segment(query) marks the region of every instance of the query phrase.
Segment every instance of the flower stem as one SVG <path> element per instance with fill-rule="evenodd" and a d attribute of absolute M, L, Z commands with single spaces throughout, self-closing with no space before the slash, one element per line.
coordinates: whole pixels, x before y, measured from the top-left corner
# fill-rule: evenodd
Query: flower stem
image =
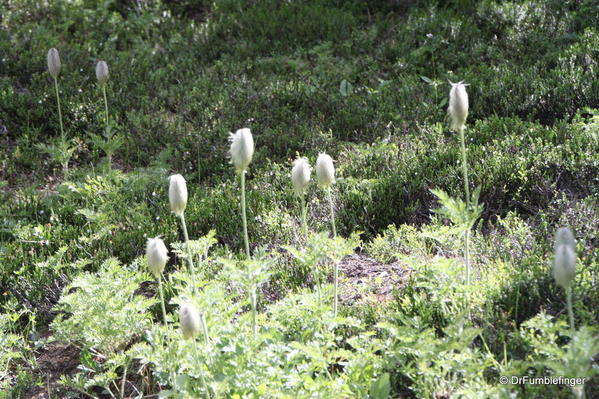
<path fill-rule="evenodd" d="M 306 202 L 304 196 L 301 196 L 300 199 L 301 208 L 302 226 L 303 231 L 304 239 L 307 243 L 308 236 L 307 217 L 307 209 Z"/>
<path fill-rule="evenodd" d="M 201 320 L 204 338 L 205 340 L 205 344 L 208 345 L 209 343 L 209 339 L 207 325 L 205 315 L 205 313 L 202 313 L 200 317 L 201 317 Z"/>
<path fill-rule="evenodd" d="M 195 270 L 193 260 L 189 243 L 189 240 L 184 213 L 182 213 L 180 217 L 186 245 L 187 254 L 189 261 L 189 271 L 191 275 L 192 279 L 192 287 L 194 295 L 198 294 L 197 293 L 196 285 Z"/>
<path fill-rule="evenodd" d="M 166 314 L 165 305 L 162 287 L 162 281 L 161 283 L 162 278 L 162 274 L 156 279 L 158 280 L 158 284 L 160 297 L 161 303 L 161 307 L 163 318 L 164 324 L 168 323 L 167 322 Z"/>
<path fill-rule="evenodd" d="M 106 140 L 110 140 L 110 137 L 108 137 L 109 127 L 109 118 L 107 101 L 106 88 L 106 84 L 103 84 L 102 87 L 105 109 L 105 132 Z M 107 159 L 108 169 L 110 172 L 111 168 L 112 152 L 108 152 L 107 155 Z"/>
<path fill-rule="evenodd" d="M 250 258 L 249 241 L 247 229 L 246 203 L 245 194 L 245 171 L 241 171 L 241 202 L 242 218 L 244 237 L 245 250 L 247 258 Z"/>
<path fill-rule="evenodd" d="M 250 294 L 252 310 L 252 327 L 254 340 L 256 339 L 257 335 L 257 325 L 256 321 L 257 305 L 257 301 L 255 288 L 253 288 L 251 294 Z"/>
<path fill-rule="evenodd" d="M 61 109 L 60 98 L 59 94 L 57 78 L 54 76 L 54 82 L 56 98 L 59 117 L 59 121 L 61 133 L 61 151 L 68 151 L 66 143 L 66 139 L 64 129 Z M 66 161 L 62 162 L 63 175 L 66 179 L 68 172 L 68 158 Z"/>
<path fill-rule="evenodd" d="M 205 395 L 206 399 L 211 397 L 209 389 L 204 376 L 203 369 L 200 374 L 200 378 L 204 389 L 205 391 Z M 194 349 L 194 356 L 196 360 L 200 358 L 199 357 L 196 343 L 194 338 L 192 344 L 192 345 Z"/>
<path fill-rule="evenodd" d="M 572 289 L 573 288 L 569 287 L 566 289 L 567 303 L 568 312 L 570 324 L 571 331 L 574 332 L 575 328 L 575 324 L 574 319 L 572 301 Z"/>
<path fill-rule="evenodd" d="M 462 126 L 459 130 L 461 144 L 462 164 L 463 175 L 464 181 L 464 185 L 466 200 L 466 211 L 470 213 L 470 200 L 469 183 L 468 176 L 467 155 L 465 141 L 464 127 Z M 464 254 L 467 272 L 467 284 L 470 285 L 470 268 L 469 249 L 470 229 L 469 226 L 465 233 Z"/>
<path fill-rule="evenodd" d="M 328 190 L 328 197 L 330 206 L 331 220 L 332 227 L 333 237 L 337 237 L 335 221 L 334 209 L 333 205 L 332 192 L 330 188 Z"/>
<path fill-rule="evenodd" d="M 334 267 L 334 316 L 336 317 L 338 313 L 338 270 L 339 266 L 337 261 Z"/>

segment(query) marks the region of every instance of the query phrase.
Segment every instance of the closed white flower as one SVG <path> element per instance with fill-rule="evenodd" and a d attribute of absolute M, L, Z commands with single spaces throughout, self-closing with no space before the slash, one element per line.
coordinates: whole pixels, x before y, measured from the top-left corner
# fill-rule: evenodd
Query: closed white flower
<path fill-rule="evenodd" d="M 105 84 L 108 81 L 109 75 L 108 67 L 106 62 L 101 60 L 97 63 L 96 68 L 96 76 L 99 83 L 101 85 Z"/>
<path fill-rule="evenodd" d="M 335 181 L 335 170 L 332 158 L 325 153 L 320 153 L 317 159 L 316 166 L 316 173 L 318 184 L 321 188 L 327 188 L 331 186 Z"/>
<path fill-rule="evenodd" d="M 51 48 L 48 52 L 47 56 L 48 70 L 51 76 L 55 78 L 57 78 L 60 72 L 61 68 L 61 63 L 58 50 L 55 48 Z"/>
<path fill-rule="evenodd" d="M 466 91 L 466 87 L 469 84 L 465 84 L 461 81 L 457 83 L 448 82 L 452 85 L 449 95 L 449 102 L 448 113 L 451 121 L 450 128 L 454 131 L 461 131 L 464 127 L 468 113 L 469 106 L 468 99 L 468 95 Z"/>
<path fill-rule="evenodd" d="M 187 302 L 181 305 L 179 317 L 180 317 L 180 328 L 184 339 L 188 339 L 193 338 L 198 334 L 200 330 L 201 324 L 200 316 L 196 308 L 193 304 Z"/>
<path fill-rule="evenodd" d="M 576 244 L 574 236 L 572 232 L 568 227 L 562 227 L 557 230 L 555 237 L 554 247 L 554 251 L 558 252 L 557 251 L 558 247 L 562 245 L 566 245 L 572 248 L 573 251 L 576 251 Z"/>
<path fill-rule="evenodd" d="M 553 267 L 553 275 L 558 285 L 562 286 L 564 288 L 568 288 L 574 279 L 576 272 L 576 254 L 574 249 L 568 245 L 563 244 L 558 247 L 556 251 Z"/>
<path fill-rule="evenodd" d="M 230 152 L 231 160 L 235 167 L 237 172 L 240 173 L 244 172 L 248 167 L 252 159 L 254 151 L 254 144 L 253 137 L 249 128 L 243 128 L 238 130 L 234 134 L 230 134 L 230 139 L 231 143 Z"/>
<path fill-rule="evenodd" d="M 182 216 L 185 210 L 188 198 L 188 194 L 185 180 L 181 174 L 176 174 L 169 177 L 169 199 L 171 210 L 174 213 L 178 216 Z"/>
<path fill-rule="evenodd" d="M 306 191 L 309 184 L 311 172 L 311 168 L 308 162 L 305 158 L 299 158 L 294 161 L 293 167 L 291 173 L 291 177 L 294 188 L 295 193 L 298 195 L 303 195 Z"/>
<path fill-rule="evenodd" d="M 148 240 L 146 248 L 146 253 L 148 268 L 151 273 L 157 278 L 160 278 L 160 276 L 163 271 L 168 260 L 167 249 L 162 239 L 156 237 Z"/>

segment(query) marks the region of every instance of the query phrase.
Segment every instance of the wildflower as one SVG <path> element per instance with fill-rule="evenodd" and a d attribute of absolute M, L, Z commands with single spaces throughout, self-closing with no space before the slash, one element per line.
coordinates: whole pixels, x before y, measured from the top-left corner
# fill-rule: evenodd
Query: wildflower
<path fill-rule="evenodd" d="M 291 174 L 291 177 L 294 188 L 295 193 L 299 196 L 305 194 L 307 188 L 310 180 L 311 168 L 309 164 L 305 158 L 297 158 L 294 162 Z"/>
<path fill-rule="evenodd" d="M 556 233 L 554 246 L 555 256 L 553 266 L 553 274 L 557 284 L 566 289 L 570 286 L 575 276 L 576 270 L 576 245 L 574 236 L 570 229 L 562 226 Z"/>
<path fill-rule="evenodd" d="M 185 180 L 181 174 L 176 174 L 169 177 L 169 199 L 171 211 L 181 218 L 185 210 L 188 198 L 188 194 Z"/>
<path fill-rule="evenodd" d="M 165 245 L 162 239 L 156 237 L 148 240 L 146 248 L 146 254 L 148 266 L 149 271 L 157 278 L 159 278 L 164 269 L 166 264 L 168 260 L 167 250 Z"/>
<path fill-rule="evenodd" d="M 234 134 L 230 134 L 230 139 L 231 143 L 230 152 L 231 159 L 238 173 L 244 172 L 248 167 L 252 159 L 254 151 L 254 144 L 253 137 L 249 128 L 243 128 L 238 130 Z"/>
<path fill-rule="evenodd" d="M 199 313 L 194 305 L 188 302 L 185 303 L 180 306 L 180 326 L 182 334 L 184 339 L 188 339 L 193 338 L 200 332 L 201 322 Z"/>
<path fill-rule="evenodd" d="M 57 78 L 60 72 L 61 68 L 61 63 L 58 50 L 56 48 L 52 48 L 48 51 L 47 60 L 48 66 L 48 70 L 51 76 L 55 79 Z"/>
<path fill-rule="evenodd" d="M 451 86 L 448 111 L 451 122 L 451 129 L 455 131 L 459 131 L 463 130 L 468 113 L 469 104 L 468 101 L 468 95 L 466 91 L 466 87 L 469 84 L 465 84 L 461 81 L 457 83 L 453 83 L 450 81 Z"/>
<path fill-rule="evenodd" d="M 330 187 L 335 181 L 335 170 L 332 158 L 325 153 L 320 153 L 317 159 L 316 166 L 316 172 L 318 184 L 321 188 L 326 189 Z"/>
<path fill-rule="evenodd" d="M 103 85 L 108 81 L 109 75 L 108 67 L 106 62 L 102 60 L 97 63 L 96 68 L 96 76 L 98 81 L 100 85 Z"/>

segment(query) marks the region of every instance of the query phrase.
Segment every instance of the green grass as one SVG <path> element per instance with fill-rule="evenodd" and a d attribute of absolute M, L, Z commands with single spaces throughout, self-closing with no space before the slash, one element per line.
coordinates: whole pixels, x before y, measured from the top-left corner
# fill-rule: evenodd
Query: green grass
<path fill-rule="evenodd" d="M 599 10 L 594 1 L 426 1 L 252 0 L 114 2 L 3 0 L 0 33 L 0 337 L 0 387 L 16 397 L 48 380 L 36 368 L 35 356 L 50 340 L 59 338 L 81 348 L 81 374 L 64 377 L 57 397 L 83 391 L 99 397 L 120 393 L 123 375 L 146 394 L 184 392 L 201 395 L 200 377 L 209 380 L 213 396 L 234 397 L 346 397 L 391 397 L 476 396 L 571 397 L 565 386 L 499 385 L 499 375 L 588 375 L 587 398 L 599 395 L 599 380 L 576 358 L 591 360 L 597 333 L 582 327 L 598 324 L 599 138 Z M 385 263 L 396 262 L 411 270 L 410 277 L 385 303 L 375 299 L 343 306 L 338 320 L 328 313 L 333 290 L 325 280 L 321 299 L 314 290 L 319 273 L 331 277 L 333 244 L 314 249 L 313 265 L 291 255 L 286 247 L 302 248 L 300 211 L 288 174 L 298 153 L 314 165 L 319 152 L 327 151 L 336 161 L 337 179 L 333 192 L 337 229 L 351 247 Z M 181 172 L 188 182 L 189 199 L 185 215 L 192 243 L 214 230 L 217 242 L 206 255 L 196 248 L 201 291 L 196 304 L 206 309 L 211 340 L 197 362 L 176 328 L 177 304 L 191 296 L 182 252 L 173 251 L 166 272 L 165 293 L 170 324 L 163 327 L 155 297 L 148 302 L 139 295 L 155 293 L 138 282 L 151 280 L 142 267 L 146 239 L 157 235 L 180 250 L 183 235 L 168 205 L 167 176 Z M 446 127 L 448 80 L 469 82 L 470 111 L 466 131 L 471 190 L 480 185 L 484 212 L 472 231 L 473 286 L 469 289 L 462 283 L 461 241 L 450 223 L 431 212 L 439 206 L 430 189 L 442 189 L 457 199 L 463 196 L 459 139 Z M 250 127 L 257 147 L 247 178 L 248 230 L 252 253 L 270 253 L 258 280 L 258 337 L 249 346 L 252 279 L 229 264 L 241 259 L 243 238 L 239 223 L 239 187 L 227 156 L 229 131 Z M 565 324 L 565 295 L 551 278 L 552 240 L 556 227 L 570 225 L 578 241 L 578 271 L 574 287 L 574 310 L 580 331 L 572 338 Z M 77 144 L 65 182 L 60 167 L 38 148 L 61 137 L 52 83 L 45 66 L 48 48 L 58 47 L 63 65 L 59 80 L 66 136 Z M 107 172 L 103 152 L 93 141 L 105 131 L 104 100 L 93 71 L 100 58 L 110 66 L 107 96 L 113 133 L 125 138 Z M 329 230 L 329 199 L 312 184 L 306 195 L 310 230 Z M 102 302 L 113 308 L 114 321 L 102 331 Z M 136 374 L 141 363 L 146 383 Z"/>

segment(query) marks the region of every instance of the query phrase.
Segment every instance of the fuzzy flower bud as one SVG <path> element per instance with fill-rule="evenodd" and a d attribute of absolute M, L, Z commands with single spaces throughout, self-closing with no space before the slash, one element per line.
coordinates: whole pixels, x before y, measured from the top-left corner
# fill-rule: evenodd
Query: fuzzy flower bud
<path fill-rule="evenodd" d="M 51 76 L 56 79 L 58 76 L 60 72 L 61 68 L 61 63 L 58 50 L 55 48 L 51 48 L 48 52 L 47 56 L 48 70 Z"/>
<path fill-rule="evenodd" d="M 557 284 L 564 288 L 568 288 L 575 277 L 576 271 L 576 253 L 569 245 L 560 245 L 556 250 L 553 268 L 553 274 Z"/>
<path fill-rule="evenodd" d="M 452 85 L 449 95 L 449 102 L 448 113 L 451 121 L 450 128 L 454 131 L 461 131 L 464 127 L 466 119 L 468 115 L 469 104 L 468 101 L 468 95 L 466 91 L 466 87 L 469 84 L 465 84 L 461 81 L 457 83 L 448 82 Z"/>
<path fill-rule="evenodd" d="M 167 262 L 168 261 L 167 250 L 163 240 L 157 237 L 148 240 L 146 249 L 146 253 L 148 268 L 151 273 L 157 278 L 159 278 L 164 269 Z"/>
<path fill-rule="evenodd" d="M 576 244 L 574 236 L 572 232 L 568 227 L 562 227 L 557 230 L 555 237 L 554 247 L 554 251 L 557 252 L 558 248 L 562 245 L 566 245 L 572 248 L 573 251 L 576 251 Z"/>
<path fill-rule="evenodd" d="M 293 167 L 291 173 L 291 177 L 295 192 L 298 196 L 302 195 L 306 192 L 310 179 L 311 172 L 311 168 L 308 162 L 305 158 L 299 158 L 294 161 Z"/>
<path fill-rule="evenodd" d="M 316 166 L 316 172 L 318 184 L 321 188 L 325 189 L 331 186 L 335 181 L 335 170 L 332 158 L 325 153 L 320 153 L 317 159 Z"/>
<path fill-rule="evenodd" d="M 181 174 L 176 174 L 169 177 L 169 199 L 171 210 L 174 213 L 178 216 L 182 216 L 185 210 L 188 198 L 188 194 L 185 180 Z"/>
<path fill-rule="evenodd" d="M 96 68 L 96 76 L 98 81 L 100 85 L 103 85 L 108 81 L 109 75 L 108 67 L 106 62 L 101 60 L 97 63 Z"/>
<path fill-rule="evenodd" d="M 249 128 L 238 129 L 234 134 L 230 133 L 230 143 L 231 141 L 230 153 L 231 159 L 238 173 L 244 172 L 248 167 L 252 159 L 254 151 L 254 144 L 253 137 Z"/>
<path fill-rule="evenodd" d="M 181 305 L 179 317 L 180 317 L 180 328 L 184 339 L 188 339 L 193 338 L 199 333 L 201 324 L 200 316 L 196 308 L 193 304 L 187 302 Z"/>

